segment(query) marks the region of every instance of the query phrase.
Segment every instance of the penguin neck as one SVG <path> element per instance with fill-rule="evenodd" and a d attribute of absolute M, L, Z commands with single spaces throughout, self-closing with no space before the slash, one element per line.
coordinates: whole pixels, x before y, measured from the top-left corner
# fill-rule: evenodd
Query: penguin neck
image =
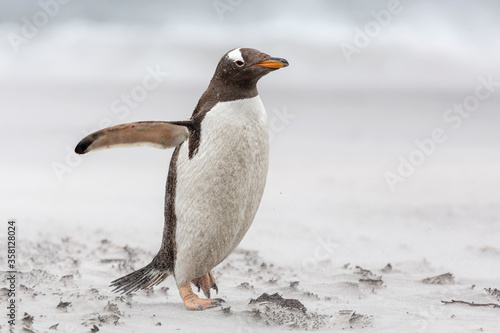
<path fill-rule="evenodd" d="M 205 93 L 213 94 L 216 99 L 220 102 L 237 100 L 251 98 L 257 96 L 258 94 L 257 86 L 256 85 L 258 80 L 252 81 L 246 80 L 239 82 L 229 81 L 223 77 L 220 77 L 215 75 L 210 82 L 209 86 Z"/>
<path fill-rule="evenodd" d="M 241 85 L 230 83 L 226 80 L 214 76 L 210 82 L 208 87 L 199 100 L 191 117 L 195 127 L 198 128 L 206 113 L 210 111 L 217 103 L 252 98 L 258 96 L 258 91 L 256 85 L 256 81 Z"/>

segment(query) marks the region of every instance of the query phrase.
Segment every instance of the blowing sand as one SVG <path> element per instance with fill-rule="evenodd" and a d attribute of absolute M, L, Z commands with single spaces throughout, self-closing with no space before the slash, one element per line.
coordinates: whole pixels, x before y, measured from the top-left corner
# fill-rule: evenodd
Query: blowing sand
<path fill-rule="evenodd" d="M 389 263 L 385 266 L 375 265 L 362 267 L 350 263 L 337 267 L 322 261 L 315 274 L 305 274 L 303 270 L 285 267 L 265 259 L 259 252 L 239 248 L 224 262 L 214 270 L 219 287 L 218 296 L 227 301 L 221 307 L 200 312 L 185 311 L 172 278 L 154 288 L 129 295 L 114 295 L 108 285 L 111 280 L 149 263 L 154 253 L 141 248 L 118 244 L 110 239 L 111 235 L 85 233 L 80 230 L 71 235 L 61 236 L 41 234 L 38 241 L 23 241 L 19 256 L 19 307 L 22 312 L 17 324 L 25 332 L 168 332 L 172 331 L 191 332 L 251 332 L 287 330 L 317 330 L 390 331 L 397 325 L 397 330 L 422 332 L 438 328 L 447 330 L 454 326 L 454 331 L 495 331 L 497 324 L 500 300 L 500 290 L 493 288 L 498 285 L 498 279 L 457 277 L 441 269 L 437 269 L 427 260 Z M 500 255 L 499 248 L 468 249 L 469 254 L 479 257 L 489 257 L 493 265 Z M 445 304 L 445 302 L 466 301 L 470 304 Z M 2 301 L 7 298 L 4 287 L 1 291 Z"/>
<path fill-rule="evenodd" d="M 454 48 L 453 39 L 430 27 L 426 3 L 412 2 L 424 6 L 420 16 L 410 9 L 376 40 L 348 65 L 338 47 L 343 30 L 350 39 L 353 22 L 340 29 L 329 17 L 338 10 L 320 11 L 329 18 L 317 22 L 315 14 L 302 24 L 290 18 L 288 28 L 277 29 L 279 21 L 260 21 L 262 6 L 255 5 L 254 33 L 247 44 L 290 61 L 290 67 L 264 78 L 258 88 L 272 125 L 270 170 L 262 203 L 253 225 L 236 251 L 214 270 L 223 306 L 200 312 L 186 312 L 172 278 L 154 288 L 129 295 L 112 294 L 109 282 L 149 263 L 160 246 L 163 223 L 164 188 L 171 152 L 146 148 L 103 150 L 77 158 L 72 152 L 79 140 L 99 127 L 137 120 L 183 120 L 189 117 L 223 52 L 242 43 L 241 31 L 252 31 L 245 24 L 236 29 L 222 21 L 202 32 L 198 24 L 163 26 L 101 23 L 101 7 L 94 7 L 96 21 L 54 22 L 16 56 L 9 47 L 1 48 L 0 107 L 2 118 L 0 125 L 0 244 L 4 245 L 8 219 L 17 219 L 17 332 L 230 332 L 245 333 L 307 330 L 369 332 L 498 332 L 500 313 L 500 174 L 499 87 L 456 127 L 442 118 L 446 111 L 475 93 L 479 77 L 492 76 L 498 83 L 498 46 L 484 40 L 495 28 L 474 31 L 462 20 L 481 16 L 465 14 L 457 16 L 456 27 L 464 36 Z M 415 142 L 429 139 L 437 127 L 447 136 L 392 192 L 383 174 L 397 171 L 400 163 L 419 148 Z M 127 114 L 114 112 L 113 104 L 140 84 L 149 69 L 157 67 L 170 74 Z M 1 274 L 0 332 L 6 331 L 7 274 Z M 16 30 L 8 24 L 0 26 L 3 35 Z M 282 12 L 282 5 L 277 2 L 268 14 Z M 5 264 L 7 252 L 0 248 L 0 263 Z M 66 167 L 59 177 L 53 165 Z M 412 12 L 420 25 L 411 26 Z M 244 14 L 246 2 L 234 12 Z M 206 37 L 213 33 L 220 37 L 216 41 Z M 436 22 L 448 24 L 440 15 Z M 145 11 L 148 23 L 152 10 Z"/>
<path fill-rule="evenodd" d="M 256 220 L 238 249 L 214 270 L 223 306 L 201 312 L 186 312 L 171 277 L 155 288 L 130 295 L 113 294 L 109 285 L 111 281 L 149 263 L 158 249 L 163 223 L 163 195 L 169 152 L 150 149 L 117 149 L 90 154 L 59 184 L 50 167 L 52 158 L 66 154 L 65 148 L 82 137 L 69 127 L 63 135 L 40 141 L 28 135 L 18 138 L 17 146 L 31 146 L 23 168 L 3 164 L 11 211 L 17 213 L 18 297 L 17 328 L 29 332 L 254 332 L 298 330 L 405 332 L 494 332 L 498 329 L 500 273 L 498 186 L 498 154 L 491 138 L 499 134 L 487 125 L 497 120 L 493 100 L 454 138 L 392 194 L 382 175 L 397 164 L 397 156 L 414 149 L 388 140 L 391 135 L 416 137 L 437 123 L 431 114 L 421 112 L 432 97 L 416 96 L 390 101 L 390 110 L 406 110 L 404 115 L 378 113 L 386 122 L 377 123 L 370 110 L 364 111 L 357 104 L 359 92 L 349 102 L 351 112 L 345 112 L 345 94 L 335 104 L 320 98 L 312 109 L 300 98 L 288 100 L 288 111 L 295 116 L 283 131 L 276 133 L 271 145 L 271 165 L 265 194 Z M 288 91 L 262 97 L 272 118 Z M 418 113 L 422 122 L 409 125 L 407 119 Z M 2 303 L 8 299 L 4 287 L 0 292 Z M 69 99 L 79 95 L 78 90 L 70 90 Z M 329 108 L 344 110 L 341 118 Z M 2 321 L 1 331 L 7 331 L 6 321 Z M 5 252 L 0 252 L 0 261 L 5 262 Z M 65 98 L 49 89 L 62 102 Z M 147 114 L 143 119 L 161 118 Z M 23 94 L 38 94 L 38 89 Z M 305 134 L 304 128 L 316 129 Z"/>

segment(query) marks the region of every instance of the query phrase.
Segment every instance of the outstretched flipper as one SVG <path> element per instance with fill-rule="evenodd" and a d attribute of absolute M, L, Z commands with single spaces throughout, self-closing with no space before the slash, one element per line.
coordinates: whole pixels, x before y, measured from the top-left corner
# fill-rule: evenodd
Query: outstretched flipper
<path fill-rule="evenodd" d="M 87 136 L 79 142 L 74 151 L 79 154 L 84 154 L 90 151 L 115 146 L 146 145 L 151 145 L 155 147 L 164 149 L 176 147 L 188 138 L 189 134 L 188 128 L 192 126 L 191 121 L 168 122 L 162 121 L 143 121 L 139 122 L 127 123 L 109 127 L 95 132 Z"/>

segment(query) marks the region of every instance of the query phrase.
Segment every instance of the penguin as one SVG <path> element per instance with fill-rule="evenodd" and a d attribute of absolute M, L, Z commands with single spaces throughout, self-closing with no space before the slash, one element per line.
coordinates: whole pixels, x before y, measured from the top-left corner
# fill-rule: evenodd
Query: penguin
<path fill-rule="evenodd" d="M 114 292 L 129 293 L 157 285 L 171 275 L 175 278 L 176 284 L 185 307 L 189 310 L 202 310 L 219 306 L 224 301 L 219 298 L 211 298 L 211 290 L 219 291 L 212 270 L 234 250 L 243 238 L 252 223 L 258 209 L 266 183 L 269 155 L 269 141 L 266 112 L 256 86 L 260 78 L 272 71 L 288 66 L 288 61 L 250 48 L 236 48 L 226 53 L 219 62 L 208 87 L 199 100 L 189 120 L 179 121 L 140 121 L 108 127 L 88 135 L 79 142 L 75 149 L 76 154 L 84 154 L 98 149 L 118 146 L 149 145 L 163 149 L 174 148 L 169 167 L 166 187 L 163 236 L 160 250 L 147 266 L 111 282 Z M 200 298 L 193 290 L 191 284 L 202 290 L 206 298 Z"/>

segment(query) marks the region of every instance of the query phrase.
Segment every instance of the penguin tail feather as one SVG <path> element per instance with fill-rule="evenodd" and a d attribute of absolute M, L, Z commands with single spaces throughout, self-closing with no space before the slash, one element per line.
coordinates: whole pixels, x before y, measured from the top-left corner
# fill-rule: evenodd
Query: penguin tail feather
<path fill-rule="evenodd" d="M 117 292 L 122 294 L 126 294 L 158 285 L 170 275 L 170 271 L 166 270 L 161 270 L 155 267 L 154 261 L 142 268 L 127 275 L 115 280 L 111 282 L 110 287 L 114 287 L 113 292 Z"/>

